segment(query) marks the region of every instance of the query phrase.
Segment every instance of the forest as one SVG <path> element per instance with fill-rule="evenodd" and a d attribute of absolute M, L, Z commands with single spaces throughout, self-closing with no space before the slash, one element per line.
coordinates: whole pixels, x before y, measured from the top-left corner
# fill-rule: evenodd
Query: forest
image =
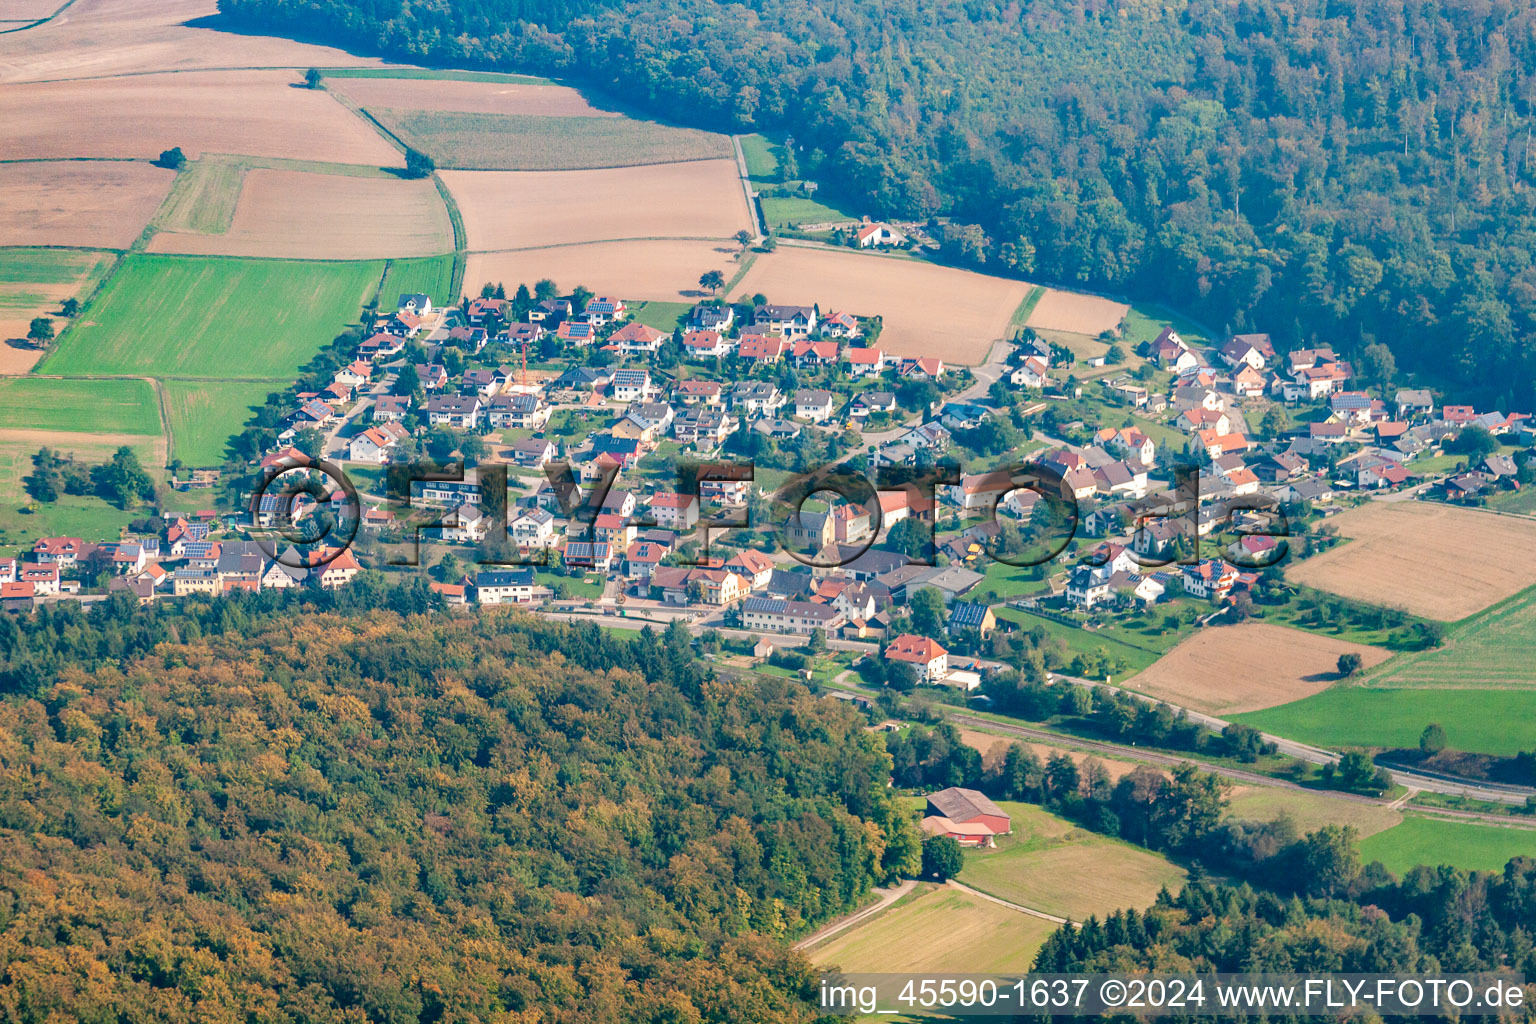
<path fill-rule="evenodd" d="M 1536 11 L 1504 0 L 1471 4 L 1424 0 L 1305 0 L 1292 4 L 1215 0 L 1150 5 L 1132 0 L 954 0 L 819 4 L 790 0 L 220 0 L 220 11 L 237 24 L 341 44 L 407 61 L 553 74 L 591 85 L 642 111 L 716 130 L 763 130 L 792 143 L 780 169 L 788 178 L 813 178 L 864 212 L 884 218 L 949 218 L 941 235 L 950 261 L 1042 281 L 1164 300 L 1220 329 L 1269 331 L 1282 349 L 1326 343 L 1353 357 L 1380 341 L 1420 380 L 1505 409 L 1531 408 L 1536 355 L 1525 343 L 1536 326 L 1536 212 L 1531 145 L 1536 106 Z"/>
<path fill-rule="evenodd" d="M 143 608 L 119 597 L 86 612 L 70 604 L 0 621 L 0 1020 L 17 1021 L 533 1021 L 809 1021 L 813 971 L 784 941 L 857 904 L 874 884 L 916 869 L 921 850 L 916 825 L 888 795 L 889 754 L 858 712 L 787 681 L 747 684 L 719 677 L 694 656 L 685 630 L 616 638 L 594 628 L 546 624 L 516 614 L 446 615 L 426 588 L 365 581 L 356 594 L 255 595 Z"/>

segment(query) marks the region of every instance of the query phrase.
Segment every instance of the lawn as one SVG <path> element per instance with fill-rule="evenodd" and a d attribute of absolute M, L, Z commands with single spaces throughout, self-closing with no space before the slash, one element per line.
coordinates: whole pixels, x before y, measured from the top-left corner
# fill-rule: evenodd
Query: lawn
<path fill-rule="evenodd" d="M 629 305 L 632 320 L 663 331 L 670 332 L 679 325 L 688 315 L 693 307 L 690 303 L 678 302 L 643 301 Z"/>
<path fill-rule="evenodd" d="M 1396 826 L 1403 821 L 1403 815 L 1382 804 L 1346 799 L 1321 791 L 1300 790 L 1267 786 L 1251 786 L 1239 785 L 1230 792 L 1226 815 L 1228 819 L 1262 822 L 1273 821 L 1283 814 L 1290 817 L 1300 833 L 1306 834 L 1326 825 L 1347 825 L 1355 828 L 1363 838 Z"/>
<path fill-rule="evenodd" d="M 171 380 L 163 383 L 166 404 L 172 435 L 171 458 L 193 467 L 215 467 L 224 461 L 227 442 L 263 404 L 268 393 L 277 389 L 276 385 L 260 382 L 202 382 Z"/>
<path fill-rule="evenodd" d="M 831 222 L 844 222 L 858 220 L 853 215 L 813 199 L 796 197 L 781 197 L 765 196 L 760 199 L 763 216 L 768 227 L 775 228 L 804 224 Z"/>
<path fill-rule="evenodd" d="M 1425 726 L 1435 721 L 1444 727 L 1455 749 L 1505 757 L 1536 747 L 1536 690 L 1393 689 L 1361 686 L 1339 686 L 1285 705 L 1231 716 L 1235 720 L 1277 735 L 1330 748 L 1364 747 L 1395 749 L 1415 747 Z"/>
<path fill-rule="evenodd" d="M 813 962 L 820 967 L 835 966 L 850 972 L 948 971 L 970 973 L 1027 973 L 1041 944 L 1058 927 L 1049 921 L 1006 908 L 965 892 L 941 886 L 907 899 L 808 950 Z"/>
<path fill-rule="evenodd" d="M 144 380 L 83 380 L 23 376 L 0 378 L 0 428 L 7 428 L 153 435 L 161 432 L 160 413 L 152 386 Z"/>
<path fill-rule="evenodd" d="M 42 364 L 46 372 L 61 374 L 110 374 L 290 381 L 299 367 L 350 322 L 355 322 L 365 301 L 372 295 L 384 268 L 383 261 L 317 262 L 141 255 L 132 255 Z"/>
<path fill-rule="evenodd" d="M 1205 329 L 1195 322 L 1174 312 L 1168 308 L 1157 304 L 1132 304 L 1125 318 L 1125 325 L 1121 335 L 1122 342 L 1131 347 L 1154 340 L 1164 328 L 1171 326 L 1190 346 L 1214 344 L 1214 339 Z"/>
<path fill-rule="evenodd" d="M 1079 921 L 1094 913 L 1101 916 L 1116 909 L 1148 906 L 1164 885 L 1175 891 L 1186 877 L 1183 869 L 1152 852 L 1087 831 L 1034 805 L 1006 802 L 999 805 L 1012 816 L 1013 835 L 999 837 L 996 849 L 969 849 L 959 880 L 977 889 L 1019 905 Z"/>
<path fill-rule="evenodd" d="M 734 155 L 729 136 L 620 117 L 559 116 L 528 114 L 495 114 L 377 108 L 367 111 L 405 143 L 432 156 L 439 167 L 468 170 L 554 170 L 633 166 L 715 158 L 729 158 Z"/>
<path fill-rule="evenodd" d="M 1434 865 L 1448 864 L 1468 870 L 1500 871 L 1509 859 L 1519 856 L 1536 857 L 1536 830 L 1464 823 L 1409 814 L 1401 824 L 1367 838 L 1360 843 L 1361 858 L 1367 862 L 1379 860 L 1390 870 L 1399 875 L 1420 864 Z"/>
<path fill-rule="evenodd" d="M 754 182 L 767 183 L 775 182 L 778 176 L 780 160 L 778 154 L 782 147 L 760 134 L 740 135 L 739 140 L 749 176 Z"/>
<path fill-rule="evenodd" d="M 407 294 L 426 294 L 433 300 L 434 306 L 449 306 L 458 304 L 459 296 L 451 294 L 455 259 L 452 254 L 434 257 L 399 259 L 390 261 L 379 295 L 380 310 L 392 310 L 397 308 L 399 296 Z M 476 295 L 482 281 L 474 284 Z"/>

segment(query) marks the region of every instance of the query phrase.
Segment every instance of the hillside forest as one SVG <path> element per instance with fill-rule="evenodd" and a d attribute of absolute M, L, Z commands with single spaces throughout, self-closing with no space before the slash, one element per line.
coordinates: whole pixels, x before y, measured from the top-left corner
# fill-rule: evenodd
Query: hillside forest
<path fill-rule="evenodd" d="M 333 42 L 407 61 L 560 75 L 598 88 L 645 112 L 718 130 L 762 130 L 791 141 L 779 168 L 786 179 L 813 178 L 877 218 L 948 218 L 941 237 L 950 261 L 1053 283 L 1165 300 L 1219 328 L 1270 331 L 1282 349 L 1327 343 L 1356 358 L 1378 340 L 1423 381 L 1505 408 L 1531 408 L 1536 352 L 1525 343 L 1536 327 L 1536 215 L 1531 138 L 1536 116 L 1536 12 L 1521 4 L 1383 0 L 1116 2 L 1109 0 L 960 0 L 812 3 L 805 0 L 220 0 L 221 12 L 243 25 Z"/>

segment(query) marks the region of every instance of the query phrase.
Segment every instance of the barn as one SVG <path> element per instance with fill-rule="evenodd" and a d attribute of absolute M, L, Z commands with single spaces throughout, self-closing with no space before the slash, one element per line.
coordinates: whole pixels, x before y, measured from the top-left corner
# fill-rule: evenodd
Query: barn
<path fill-rule="evenodd" d="M 956 787 L 952 787 L 930 794 L 927 798 L 925 817 L 939 817 L 958 825 L 985 825 L 994 836 L 1012 832 L 1010 816 L 979 791 Z"/>

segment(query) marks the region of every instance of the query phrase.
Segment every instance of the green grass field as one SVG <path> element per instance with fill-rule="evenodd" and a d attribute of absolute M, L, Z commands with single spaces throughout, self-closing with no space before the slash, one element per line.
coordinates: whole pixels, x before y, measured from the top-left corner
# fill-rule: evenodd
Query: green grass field
<path fill-rule="evenodd" d="M 509 115 L 375 108 L 367 112 L 408 145 L 427 153 L 443 168 L 494 170 L 553 170 L 632 166 L 734 156 L 729 136 L 620 117 Z"/>
<path fill-rule="evenodd" d="M 780 162 L 778 154 L 782 147 L 760 134 L 740 135 L 739 140 L 746 163 L 749 178 L 756 183 L 771 183 L 777 180 Z"/>
<path fill-rule="evenodd" d="M 692 308 L 691 303 L 652 301 L 644 301 L 630 304 L 632 320 L 660 330 L 671 332 L 688 315 Z"/>
<path fill-rule="evenodd" d="M 946 888 L 936 888 L 907 899 L 810 949 L 808 954 L 818 966 L 834 966 L 852 972 L 947 971 L 973 973 L 1027 973 L 1039 948 L 1057 926 L 1049 921 L 1006 908 L 968 893 Z"/>
<path fill-rule="evenodd" d="M 1013 314 L 1011 318 L 1009 327 L 1011 331 L 1017 330 L 1024 325 L 1046 292 L 1043 286 L 1036 285 L 1032 287 Z"/>
<path fill-rule="evenodd" d="M 399 297 L 404 294 L 425 294 L 432 298 L 434 305 L 456 305 L 459 297 L 451 294 L 455 258 L 451 255 L 433 257 L 391 260 L 379 294 L 380 311 L 388 311 L 397 308 Z M 475 284 L 476 294 L 482 281 Z"/>
<path fill-rule="evenodd" d="M 109 374 L 290 381 L 297 369 L 359 314 L 363 303 L 373 294 L 383 270 L 383 261 L 315 262 L 139 255 L 132 255 L 39 367 L 44 372 L 60 374 Z"/>
<path fill-rule="evenodd" d="M 1175 313 L 1167 307 L 1157 304 L 1141 303 L 1132 305 L 1125 319 L 1125 328 L 1122 334 L 1122 341 L 1133 347 L 1142 343 L 1154 340 L 1166 326 L 1170 326 L 1189 344 L 1211 344 L 1214 340 L 1208 331 L 1194 321 Z"/>
<path fill-rule="evenodd" d="M 0 308 L 4 308 L 9 289 L 30 285 L 57 285 L 77 282 L 81 291 L 88 290 L 104 275 L 113 255 L 103 252 L 33 248 L 0 249 Z"/>
<path fill-rule="evenodd" d="M 1536 830 L 1458 822 L 1409 814 L 1401 824 L 1366 838 L 1359 844 L 1363 861 L 1379 860 L 1390 870 L 1399 875 L 1420 864 L 1433 865 L 1447 864 L 1469 870 L 1500 871 L 1509 859 L 1519 856 L 1536 857 Z"/>
<path fill-rule="evenodd" d="M 1126 907 L 1144 907 L 1151 903 L 1162 886 L 1177 890 L 1186 875 L 1182 868 L 1147 850 L 1084 830 L 1034 805 L 1004 802 L 999 805 L 1011 815 L 1014 834 L 999 838 L 997 848 L 968 850 L 959 880 L 979 890 L 1026 907 L 1076 920 Z"/>
<path fill-rule="evenodd" d="M 1061 640 L 1070 654 L 1092 655 L 1101 652 L 1112 662 L 1119 661 L 1123 669 L 1116 677 L 1123 679 L 1150 666 L 1188 633 L 1187 628 L 1167 634 L 1160 633 L 1161 614 L 1148 621 L 1147 631 L 1144 635 L 1140 629 L 1120 627 L 1091 631 L 1067 625 L 1013 608 L 997 608 L 996 613 L 999 619 L 1015 623 L 1024 630 L 1043 629 L 1048 636 Z"/>
<path fill-rule="evenodd" d="M 178 174 L 169 193 L 151 223 L 157 230 L 223 234 L 230 227 L 243 185 L 247 166 L 242 162 L 209 158 L 190 162 Z"/>
<path fill-rule="evenodd" d="M 765 196 L 760 199 L 763 217 L 770 228 L 786 227 L 791 225 L 850 221 L 858 219 L 849 213 L 813 199 L 796 197 L 779 197 Z"/>
<path fill-rule="evenodd" d="M 39 538 L 47 536 L 76 536 L 93 539 L 115 538 L 120 528 L 136 517 L 136 513 L 120 510 L 97 497 L 64 495 L 52 503 L 34 503 L 24 491 L 23 479 L 32 471 L 32 458 L 39 446 L 36 442 L 0 442 L 0 554 L 12 554 L 31 545 Z M 110 459 L 117 445 L 83 441 L 77 444 L 55 446 L 58 451 L 70 454 L 88 463 L 100 463 Z M 162 478 L 153 443 L 131 445 L 147 470 L 157 479 Z"/>
<path fill-rule="evenodd" d="M 162 384 L 172 436 L 171 458 L 193 467 L 213 467 L 224 462 L 226 443 L 263 403 L 268 392 L 280 389 L 280 385 L 260 382 L 215 382 L 170 380 Z"/>
<path fill-rule="evenodd" d="M 1229 717 L 1273 734 L 1326 747 L 1414 748 L 1424 727 L 1434 721 L 1444 726 L 1453 749 L 1507 757 L 1536 747 L 1536 690 L 1392 689 L 1342 685 L 1285 705 Z"/>
<path fill-rule="evenodd" d="M 144 380 L 81 380 L 26 376 L 0 378 L 0 428 L 6 428 L 155 435 L 161 432 L 159 409 L 152 386 Z"/>
<path fill-rule="evenodd" d="M 1489 507 L 1502 512 L 1521 515 L 1536 515 L 1536 488 L 1527 487 L 1517 492 L 1504 492 L 1489 500 Z"/>
<path fill-rule="evenodd" d="M 1531 589 L 1453 629 L 1442 646 L 1428 651 L 1405 653 L 1384 666 L 1371 680 L 1373 686 L 1395 686 L 1409 688 L 1536 688 L 1536 678 L 1531 667 L 1536 661 L 1536 589 Z"/>

